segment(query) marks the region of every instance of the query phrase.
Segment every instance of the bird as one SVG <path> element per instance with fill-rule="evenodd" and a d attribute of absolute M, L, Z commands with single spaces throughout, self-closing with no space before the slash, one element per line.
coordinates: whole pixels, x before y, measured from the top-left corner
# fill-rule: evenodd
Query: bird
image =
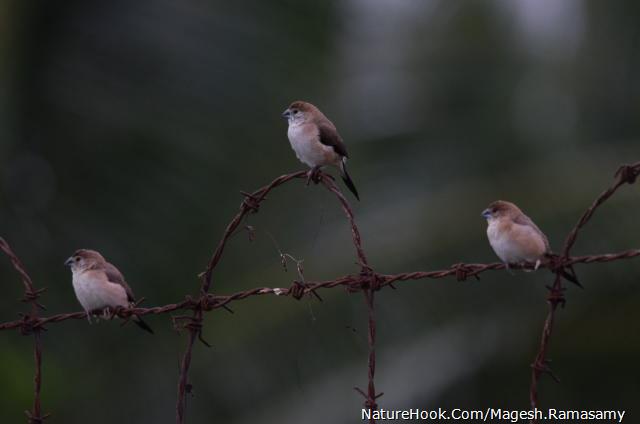
<path fill-rule="evenodd" d="M 334 124 L 313 104 L 303 101 L 293 101 L 281 115 L 288 121 L 288 129 L 287 134 L 291 145 L 298 159 L 311 168 L 307 182 L 311 179 L 315 180 L 321 167 L 329 165 L 336 166 L 339 170 L 344 183 L 357 199 L 360 200 L 358 192 L 347 170 L 346 164 L 348 157 L 347 149 Z"/>
<path fill-rule="evenodd" d="M 548 239 L 538 226 L 513 203 L 507 201 L 499 200 L 493 202 L 482 212 L 482 216 L 488 220 L 487 235 L 491 246 L 496 254 L 509 270 L 509 264 L 521 264 L 525 262 L 535 263 L 535 271 L 539 267 L 543 258 L 551 253 Z"/>
<path fill-rule="evenodd" d="M 135 303 L 135 297 L 132 290 L 125 280 L 124 276 L 114 265 L 110 263 L 97 251 L 88 249 L 79 249 L 74 252 L 72 256 L 65 261 L 65 265 L 70 267 L 72 274 L 72 282 L 77 299 L 87 314 L 87 318 L 91 323 L 90 314 L 97 310 L 102 310 L 106 317 L 110 310 L 119 307 L 127 308 Z M 152 334 L 153 330 L 138 316 L 133 316 L 132 320 L 141 328 Z"/>

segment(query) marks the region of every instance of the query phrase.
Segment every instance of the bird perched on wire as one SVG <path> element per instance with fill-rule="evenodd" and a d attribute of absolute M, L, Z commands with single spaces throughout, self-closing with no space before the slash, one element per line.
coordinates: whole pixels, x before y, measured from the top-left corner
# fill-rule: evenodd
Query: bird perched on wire
<path fill-rule="evenodd" d="M 135 296 L 119 270 L 112 264 L 106 261 L 104 257 L 97 251 L 85 249 L 79 249 L 65 261 L 65 265 L 70 267 L 72 274 L 72 282 L 76 296 L 86 313 L 89 321 L 92 312 L 102 310 L 105 316 L 118 307 L 126 308 L 135 302 Z M 138 316 L 133 316 L 132 320 L 141 328 L 153 334 L 153 330 Z"/>
<path fill-rule="evenodd" d="M 359 200 L 358 192 L 352 180 L 347 171 L 346 164 L 348 156 L 346 147 L 335 126 L 317 107 L 310 103 L 302 101 L 294 101 L 281 115 L 288 120 L 288 139 L 299 160 L 312 168 L 308 180 L 317 179 L 317 174 L 321 167 L 329 165 L 336 166 L 340 171 L 343 181 L 355 197 Z"/>
<path fill-rule="evenodd" d="M 513 203 L 506 201 L 499 200 L 492 203 L 482 212 L 482 216 L 488 220 L 487 234 L 490 244 L 497 255 L 509 270 L 509 264 L 519 264 L 526 262 L 535 263 L 535 269 L 537 270 L 543 258 L 551 253 L 547 237 L 530 218 L 526 215 Z"/>

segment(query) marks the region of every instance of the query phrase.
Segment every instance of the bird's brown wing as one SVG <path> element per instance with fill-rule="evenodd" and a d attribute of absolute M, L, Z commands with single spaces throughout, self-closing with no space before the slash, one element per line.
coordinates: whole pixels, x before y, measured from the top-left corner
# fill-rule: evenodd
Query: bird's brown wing
<path fill-rule="evenodd" d="M 549 254 L 551 251 L 548 239 L 546 236 L 532 220 L 526 215 L 522 213 L 514 219 L 515 223 L 533 228 L 542 238 L 545 244 L 546 250 Z"/>
<path fill-rule="evenodd" d="M 106 263 L 104 267 L 105 272 L 109 281 L 109 282 L 121 285 L 125 289 L 127 296 L 129 302 L 135 302 L 135 296 L 132 290 L 125 280 L 122 274 L 115 266 L 110 263 Z"/>
<path fill-rule="evenodd" d="M 332 147 L 336 153 L 343 157 L 348 157 L 347 149 L 343 141 L 337 131 L 334 125 L 329 121 L 324 119 L 317 123 L 319 131 L 319 138 L 321 143 L 328 146 Z"/>

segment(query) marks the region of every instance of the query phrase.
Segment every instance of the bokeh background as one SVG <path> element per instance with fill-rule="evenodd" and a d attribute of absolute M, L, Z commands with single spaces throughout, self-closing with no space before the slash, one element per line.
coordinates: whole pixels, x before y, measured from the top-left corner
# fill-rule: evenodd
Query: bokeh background
<path fill-rule="evenodd" d="M 353 203 L 371 264 L 380 272 L 440 269 L 461 261 L 488 262 L 496 259 L 487 242 L 481 211 L 491 200 L 510 199 L 522 207 L 548 235 L 556 251 L 583 210 L 611 181 L 618 164 L 640 159 L 640 5 L 637 1 L 521 0 L 470 1 L 382 0 L 237 2 L 190 0 L 37 1 L 3 0 L 0 4 L 0 232 L 21 256 L 37 285 L 49 288 L 43 299 L 50 313 L 79 310 L 64 261 L 78 247 L 96 248 L 121 269 L 136 292 L 151 306 L 177 301 L 197 291 L 198 277 L 241 200 L 239 190 L 253 190 L 281 174 L 302 169 L 289 146 L 280 112 L 294 99 L 315 102 L 337 125 L 351 152 L 350 169 L 363 201 Z M 446 280 L 410 282 L 378 294 L 378 388 L 385 393 L 379 404 L 386 408 L 527 408 L 530 369 L 547 309 L 544 298 L 552 275 L 544 271 L 533 273 L 488 272 L 479 282 Z M 214 348 L 196 346 L 191 375 L 195 395 L 188 400 L 188 422 L 358 423 L 362 399 L 351 387 L 366 384 L 366 313 L 361 296 L 338 289 L 323 292 L 324 301 L 263 297 L 233 304 L 234 314 L 218 311 L 207 315 L 204 334 Z M 174 332 L 168 316 L 148 317 L 156 336 L 113 322 L 68 321 L 51 327 L 44 337 L 43 409 L 54 413 L 50 423 L 173 422 L 178 365 L 187 338 Z M 559 313 L 550 353 L 560 385 L 545 377 L 541 385 L 542 407 L 626 409 L 632 423 L 640 389 L 640 262 L 630 261 L 578 267 L 585 291 L 569 287 L 567 307 Z M 306 279 L 325 279 L 357 271 L 348 227 L 333 197 L 321 188 L 296 182 L 276 191 L 249 223 L 257 232 L 253 243 L 245 232 L 235 237 L 214 277 L 213 291 L 221 294 L 258 286 L 287 287 L 297 275 L 282 270 L 277 248 L 304 261 Z M 575 254 L 614 252 L 638 246 L 640 202 L 639 186 L 624 187 L 596 216 L 578 240 Z M 0 334 L 0 422 L 21 423 L 32 399 L 32 340 L 12 331 Z M 6 259 L 0 260 L 1 320 L 13 320 L 23 309 L 21 284 Z"/>

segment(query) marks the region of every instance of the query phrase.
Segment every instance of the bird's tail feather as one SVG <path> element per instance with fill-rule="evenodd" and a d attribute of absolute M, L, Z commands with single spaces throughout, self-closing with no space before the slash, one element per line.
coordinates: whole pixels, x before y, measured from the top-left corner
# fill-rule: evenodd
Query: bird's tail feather
<path fill-rule="evenodd" d="M 359 199 L 360 201 L 358 192 L 352 180 L 347 171 L 346 164 L 347 158 L 343 157 L 340 164 L 341 175 L 343 180 L 345 184 L 354 195 L 359 202 Z"/>
<path fill-rule="evenodd" d="M 132 317 L 132 319 L 134 323 L 144 330 L 150 333 L 150 334 L 154 334 L 154 332 L 150 326 L 140 317 L 136 315 Z"/>

